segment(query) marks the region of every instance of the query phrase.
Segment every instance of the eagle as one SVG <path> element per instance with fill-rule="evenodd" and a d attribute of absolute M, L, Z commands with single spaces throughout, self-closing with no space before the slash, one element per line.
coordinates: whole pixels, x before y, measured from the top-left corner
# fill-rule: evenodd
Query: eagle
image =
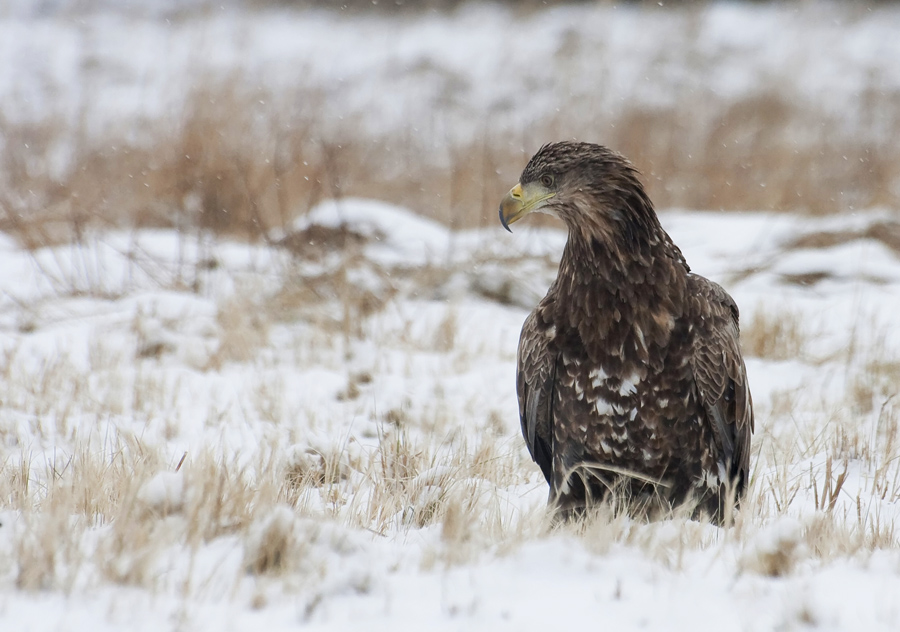
<path fill-rule="evenodd" d="M 517 361 L 517 391 L 522 435 L 529 451 L 550 486 L 550 504 L 563 519 L 581 516 L 598 501 L 610 502 L 632 515 L 657 516 L 687 507 L 692 517 L 706 516 L 719 525 L 731 520 L 732 512 L 748 483 L 751 434 L 754 428 L 752 401 L 740 345 L 739 310 L 733 298 L 719 285 L 692 272 L 683 255 L 662 226 L 634 166 L 621 155 L 602 145 L 570 141 L 545 144 L 529 161 L 516 184 L 502 200 L 498 214 L 504 228 L 533 212 L 549 213 L 564 221 L 568 234 L 555 281 L 522 326 Z"/>

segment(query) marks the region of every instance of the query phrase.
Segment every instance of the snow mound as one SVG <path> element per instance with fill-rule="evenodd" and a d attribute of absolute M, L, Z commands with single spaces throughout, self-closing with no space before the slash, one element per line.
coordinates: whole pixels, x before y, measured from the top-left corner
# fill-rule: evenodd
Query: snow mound
<path fill-rule="evenodd" d="M 742 566 L 746 569 L 769 577 L 781 577 L 790 573 L 804 553 L 803 536 L 803 526 L 800 521 L 792 517 L 784 516 L 762 529 L 747 545 L 741 560 Z"/>
<path fill-rule="evenodd" d="M 180 512 L 184 505 L 184 478 L 179 472 L 160 472 L 144 484 L 140 489 L 137 496 L 137 501 L 149 510 L 162 515 Z"/>
<path fill-rule="evenodd" d="M 294 232 L 300 232 L 316 225 L 331 228 L 348 227 L 371 242 L 366 254 L 379 262 L 393 264 L 403 261 L 413 261 L 424 264 L 447 255 L 450 243 L 450 233 L 447 228 L 408 209 L 376 200 L 357 198 L 346 198 L 338 200 L 326 200 L 315 207 L 307 214 L 297 219 L 293 225 Z"/>
<path fill-rule="evenodd" d="M 871 279 L 883 283 L 891 283 L 900 280 L 896 257 L 893 251 L 876 241 L 868 239 L 860 239 L 828 248 L 812 248 L 793 251 L 785 255 L 777 262 L 772 271 L 788 278 L 806 275 L 847 282 L 856 282 L 862 278 Z"/>
<path fill-rule="evenodd" d="M 268 514 L 259 517 L 251 524 L 244 542 L 244 567 L 247 572 L 255 575 L 293 573 L 311 580 L 321 588 L 326 582 L 326 575 L 330 581 L 343 573 L 336 571 L 341 559 L 360 551 L 359 537 L 355 540 L 347 530 L 335 524 L 297 517 L 293 508 L 285 504 L 275 506 Z"/>

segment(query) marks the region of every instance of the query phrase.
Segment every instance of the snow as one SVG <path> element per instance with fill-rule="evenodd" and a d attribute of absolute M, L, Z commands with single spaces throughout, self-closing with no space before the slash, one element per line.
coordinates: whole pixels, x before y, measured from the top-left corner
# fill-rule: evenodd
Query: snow
<path fill-rule="evenodd" d="M 550 528 L 544 510 L 548 489 L 521 440 L 515 392 L 515 354 L 522 321 L 553 280 L 566 233 L 521 222 L 510 235 L 498 227 L 457 231 L 423 217 L 423 210 L 348 197 L 320 202 L 267 244 L 166 229 L 88 229 L 77 242 L 26 249 L 9 233 L 0 238 L 0 630 L 194 630 L 476 630 L 604 627 L 647 630 L 898 629 L 900 592 L 898 386 L 900 254 L 866 229 L 898 218 L 892 209 L 870 209 L 829 217 L 664 209 L 660 219 L 695 271 L 724 285 L 740 307 L 746 348 L 754 335 L 776 339 L 776 352 L 745 354 L 756 413 L 750 492 L 739 524 L 730 531 L 679 518 L 648 524 L 603 517 L 583 528 Z M 9 123 L 50 121 L 102 141 L 112 128 L 135 142 L 155 122 L 176 120 L 193 88 L 236 79 L 245 87 L 301 111 L 319 98 L 329 113 L 317 131 L 328 138 L 347 127 L 429 143 L 450 136 L 472 137 L 488 127 L 518 140 L 558 112 L 596 132 L 596 121 L 629 108 L 664 108 L 690 91 L 719 106 L 775 89 L 792 103 L 832 114 L 836 133 L 880 134 L 877 122 L 858 130 L 872 82 L 888 93 L 900 91 L 900 9 L 889 5 L 853 10 L 836 5 L 714 3 L 678 12 L 600 3 L 526 11 L 496 5 L 467 5 L 447 15 L 245 10 L 235 1 L 193 12 L 184 3 L 100 2 L 15 0 L 0 6 L 0 105 Z M 288 245 L 320 229 L 353 233 L 345 248 L 325 240 L 320 258 Z M 823 231 L 845 234 L 843 242 L 823 247 L 795 245 Z M 69 168 L 65 146 L 53 153 L 51 175 Z"/>
<path fill-rule="evenodd" d="M 328 200 L 313 208 L 308 214 L 300 216 L 293 224 L 294 231 L 300 231 L 313 225 L 335 228 L 347 226 L 357 233 L 369 238 L 371 242 L 366 251 L 367 258 L 380 263 L 394 263 L 405 262 L 417 265 L 424 265 L 435 260 L 445 259 L 449 255 L 451 234 L 447 228 L 438 223 L 399 207 L 377 201 L 352 198 L 346 198 L 339 200 Z"/>
<path fill-rule="evenodd" d="M 399 271 L 435 267 L 473 279 L 514 269 L 550 282 L 564 235 L 553 229 L 450 231 L 407 210 L 370 200 L 345 199 L 321 204 L 293 227 L 301 232 L 314 224 L 347 227 L 365 236 L 362 258 L 352 261 L 396 276 L 397 292 L 381 309 L 357 322 L 360 333 L 336 338 L 313 321 L 277 318 L 269 301 L 303 277 L 303 266 L 282 249 L 218 239 L 192 251 L 183 236 L 167 231 L 93 233 L 84 243 L 24 251 L 7 239 L 0 251 L 1 269 L 24 271 L 2 277 L 2 346 L 7 365 L 0 431 L 2 458 L 14 471 L 25 467 L 38 487 L 93 455 L 152 454 L 133 492 L 138 514 L 100 510 L 98 523 L 13 503 L 0 517 L 0 616 L 5 628 L 21 630 L 157 629 L 175 624 L 201 630 L 350 628 L 365 620 L 367 629 L 539 629 L 601 620 L 620 629 L 766 629 L 800 627 L 890 629 L 900 623 L 891 595 L 900 589 L 900 550 L 891 534 L 876 545 L 860 545 L 865 532 L 891 528 L 899 509 L 890 456 L 884 452 L 895 384 L 880 394 L 876 378 L 869 412 L 853 395 L 852 383 L 867 373 L 867 358 L 895 358 L 900 342 L 890 326 L 900 298 L 900 259 L 880 242 L 859 238 L 831 248 L 792 248 L 797 236 L 823 231 L 860 231 L 890 217 L 882 211 L 819 220 L 755 213 L 661 212 L 661 220 L 697 271 L 724 284 L 743 308 L 746 331 L 759 311 L 793 314 L 815 331 L 798 358 L 747 357 L 757 416 L 751 518 L 735 533 L 688 521 L 598 523 L 583 533 L 541 527 L 546 488 L 518 437 L 514 376 L 516 339 L 532 296 L 506 304 L 474 283 L 461 283 L 450 300 L 428 297 L 428 279 L 401 279 Z M 17 576 L 55 519 L 73 526 L 57 570 L 36 591 L 17 588 Z M 266 508 L 230 518 L 200 541 L 187 535 L 214 499 Z M 320 495 L 316 482 L 292 502 L 277 495 L 279 471 L 309 481 L 330 481 L 336 496 Z M 220 263 L 204 270 L 197 292 L 178 281 L 208 256 Z M 404 479 L 402 446 L 432 454 Z M 197 487 L 211 462 L 227 477 L 227 489 Z M 377 519 L 366 518 L 394 485 L 407 491 Z M 433 511 L 467 502 L 475 513 L 432 521 Z M 832 514 L 822 510 L 827 487 L 846 471 Z M 807 271 L 828 273 L 809 286 L 785 282 L 783 275 Z M 223 351 L 234 331 L 257 342 L 241 353 Z M 157 274 L 129 271 L 137 247 Z M 120 521 L 133 542 L 117 554 L 113 544 Z M 840 449 L 818 439 L 842 434 L 860 442 Z M 499 469 L 490 474 L 474 467 L 481 449 Z M 85 275 L 83 261 L 102 263 L 103 275 Z M 849 330 L 854 330 L 860 354 L 849 354 Z M 35 259 L 55 265 L 43 274 Z"/>
<path fill-rule="evenodd" d="M 150 510 L 162 514 L 181 511 L 184 504 L 184 483 L 183 476 L 176 472 L 159 472 L 141 487 L 137 494 L 137 501 Z"/>

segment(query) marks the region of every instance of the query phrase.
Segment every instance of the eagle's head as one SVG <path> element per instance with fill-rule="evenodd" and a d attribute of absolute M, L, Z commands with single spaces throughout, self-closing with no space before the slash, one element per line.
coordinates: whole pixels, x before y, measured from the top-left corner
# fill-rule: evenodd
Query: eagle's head
<path fill-rule="evenodd" d="M 620 232 L 617 228 L 649 226 L 655 224 L 655 213 L 638 177 L 638 172 L 628 160 L 619 154 L 601 145 L 579 142 L 565 141 L 545 145 L 533 156 L 523 171 L 518 182 L 501 201 L 499 213 L 501 223 L 508 231 L 510 224 L 535 211 L 556 215 L 566 223 L 570 231 L 610 237 Z"/>

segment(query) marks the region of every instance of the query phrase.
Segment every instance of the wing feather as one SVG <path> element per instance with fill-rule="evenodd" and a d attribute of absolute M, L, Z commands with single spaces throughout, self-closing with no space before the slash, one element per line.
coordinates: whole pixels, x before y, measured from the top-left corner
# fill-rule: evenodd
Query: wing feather
<path fill-rule="evenodd" d="M 694 332 L 691 365 L 700 398 L 712 428 L 721 465 L 739 494 L 745 486 L 749 470 L 750 440 L 754 427 L 752 403 L 746 371 L 740 347 L 739 314 L 736 304 L 724 289 L 709 280 L 693 274 L 689 277 L 695 288 Z"/>
<path fill-rule="evenodd" d="M 551 435 L 552 399 L 554 389 L 556 356 L 549 349 L 551 338 L 539 327 L 537 311 L 531 313 L 524 323 L 520 338 L 517 367 L 517 389 L 522 433 L 531 456 L 541 469 L 548 483 L 551 477 Z"/>

